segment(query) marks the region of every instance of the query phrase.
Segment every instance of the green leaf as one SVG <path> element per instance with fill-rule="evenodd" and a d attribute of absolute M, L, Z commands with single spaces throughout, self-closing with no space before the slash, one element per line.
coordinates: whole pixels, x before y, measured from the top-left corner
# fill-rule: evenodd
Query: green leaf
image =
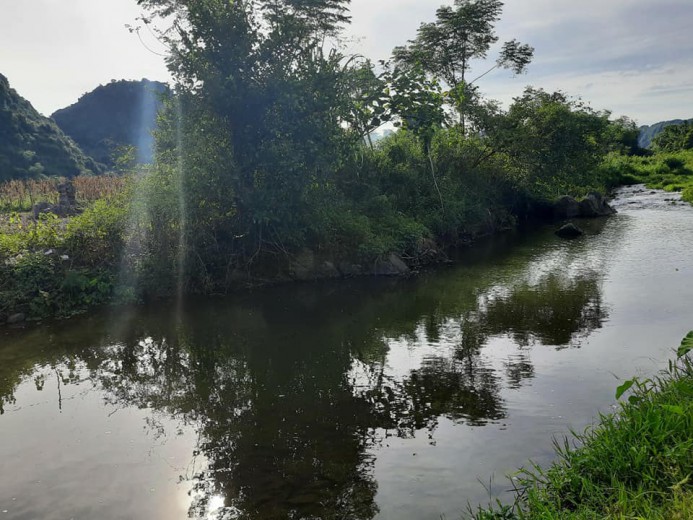
<path fill-rule="evenodd" d="M 636 381 L 635 379 L 631 379 L 626 381 L 621 385 L 617 387 L 616 394 L 616 396 L 615 396 L 617 400 L 627 391 L 634 385 Z"/>
<path fill-rule="evenodd" d="M 688 354 L 693 348 L 693 330 L 687 334 L 687 336 L 682 340 L 677 352 L 677 357 L 681 358 Z"/>
<path fill-rule="evenodd" d="M 628 402 L 632 404 L 636 404 L 642 401 L 642 398 L 638 396 L 634 395 L 630 395 L 628 398 Z"/>
<path fill-rule="evenodd" d="M 683 407 L 674 405 L 668 405 L 662 404 L 661 407 L 662 408 L 668 411 L 677 415 L 684 416 L 685 414 Z"/>

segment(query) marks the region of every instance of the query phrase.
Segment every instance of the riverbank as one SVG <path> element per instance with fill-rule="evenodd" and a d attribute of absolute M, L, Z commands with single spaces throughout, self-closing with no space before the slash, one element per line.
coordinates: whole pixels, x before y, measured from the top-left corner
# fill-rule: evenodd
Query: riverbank
<path fill-rule="evenodd" d="M 619 176 L 622 184 L 643 184 L 649 189 L 659 189 L 669 192 L 680 192 L 683 201 L 693 204 L 693 150 L 683 150 L 675 153 L 661 153 L 643 156 L 612 156 L 605 163 L 604 169 L 610 171 Z"/>
<path fill-rule="evenodd" d="M 164 299 L 176 294 L 176 280 L 152 280 L 152 275 L 178 272 L 175 267 L 149 266 L 141 260 L 142 236 L 137 240 L 125 238 L 131 231 L 131 193 L 125 191 L 94 201 L 83 213 L 64 218 L 48 213 L 35 220 L 30 214 L 15 214 L 7 219 L 0 231 L 0 326 L 56 318 L 68 318 L 105 305 L 117 305 Z M 424 269 L 451 262 L 448 254 L 517 227 L 519 222 L 527 229 L 553 222 L 559 223 L 574 218 L 590 218 L 611 215 L 613 211 L 600 194 L 591 193 L 579 201 L 567 195 L 553 202 L 535 201 L 521 214 L 513 214 L 507 209 L 487 210 L 486 218 L 465 223 L 459 234 L 434 236 L 427 229 L 419 230 L 406 240 L 406 246 L 398 247 L 394 244 L 380 253 L 362 251 L 363 244 L 355 244 L 350 247 L 306 247 L 273 255 L 263 254 L 246 266 L 227 269 L 221 294 L 289 283 L 360 277 L 410 277 Z M 133 275 L 132 269 L 150 273 L 145 276 Z M 220 294 L 213 289 L 201 294 Z"/>
<path fill-rule="evenodd" d="M 187 516 L 217 518 L 241 514 L 249 518 L 343 518 L 418 520 L 461 517 L 467 506 L 488 503 L 488 493 L 479 482 L 494 474 L 493 494 L 500 497 L 509 486 L 502 477 L 531 460 L 546 466 L 554 460 L 551 437 L 591 424 L 597 410 L 611 412 L 617 377 L 657 373 L 690 326 L 693 276 L 688 244 L 693 243 L 693 207 L 624 205 L 615 218 L 579 222 L 586 235 L 568 242 L 554 236 L 554 226 L 504 233 L 464 251 L 457 263 L 407 279 L 369 278 L 301 283 L 219 297 L 189 297 L 129 308 L 105 309 L 67 320 L 0 331 L 0 397 L 6 412 L 0 416 L 0 454 L 6 466 L 17 470 L 0 476 L 0 510 L 8 510 L 9 517 L 88 517 L 97 507 L 105 520 L 124 515 L 151 520 L 184 520 Z M 215 513 L 200 508 L 220 503 L 223 496 L 226 508 Z"/>
<path fill-rule="evenodd" d="M 653 379 L 628 381 L 618 388 L 617 396 L 634 389 L 615 413 L 600 416 L 597 424 L 582 434 L 575 434 L 573 439 L 556 442 L 557 461 L 547 468 L 535 467 L 521 470 L 512 480 L 517 494 L 513 505 L 478 510 L 472 517 L 476 520 L 641 518 L 651 520 L 682 520 L 693 517 L 693 362 L 688 354 L 693 346 L 693 331 L 682 341 L 677 362 L 670 362 L 669 369 Z"/>

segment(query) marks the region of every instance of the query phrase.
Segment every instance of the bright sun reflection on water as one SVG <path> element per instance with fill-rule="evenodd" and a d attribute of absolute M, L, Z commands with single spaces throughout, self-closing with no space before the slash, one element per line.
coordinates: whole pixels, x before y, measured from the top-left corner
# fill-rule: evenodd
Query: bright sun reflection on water
<path fill-rule="evenodd" d="M 209 513 L 208 518 L 212 518 L 221 508 L 223 508 L 225 502 L 224 497 L 219 495 L 214 495 L 209 501 L 209 507 L 208 505 Z"/>

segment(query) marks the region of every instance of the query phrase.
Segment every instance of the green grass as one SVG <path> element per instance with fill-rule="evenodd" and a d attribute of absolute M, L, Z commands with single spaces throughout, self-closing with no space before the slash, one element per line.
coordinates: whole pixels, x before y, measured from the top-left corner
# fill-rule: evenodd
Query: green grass
<path fill-rule="evenodd" d="M 693 340 L 692 332 L 682 344 L 679 361 L 670 363 L 669 369 L 658 377 L 644 381 L 632 380 L 619 388 L 619 393 L 631 387 L 632 393 L 616 414 L 599 416 L 598 424 L 585 432 L 556 445 L 558 460 L 547 469 L 535 466 L 516 475 L 516 501 L 511 507 L 498 504 L 495 508 L 478 510 L 471 515 L 477 520 L 520 519 L 580 519 L 614 519 L 681 520 L 693 518 L 693 363 L 687 352 Z"/>
<path fill-rule="evenodd" d="M 681 192 L 683 200 L 693 204 L 693 149 L 674 153 L 659 153 L 654 155 L 641 157 L 611 156 L 605 161 L 604 168 L 610 175 L 619 177 L 622 184 L 633 184 L 644 183 L 649 189 L 660 189 L 671 192 Z"/>
<path fill-rule="evenodd" d="M 29 319 L 41 319 L 51 317 L 67 317 L 87 310 L 92 307 L 112 301 L 115 291 L 115 277 L 122 250 L 123 232 L 127 216 L 127 205 L 118 198 L 98 200 L 81 214 L 65 220 L 51 214 L 42 215 L 38 221 L 32 221 L 15 214 L 0 222 L 0 324 L 15 313 L 22 313 Z"/>

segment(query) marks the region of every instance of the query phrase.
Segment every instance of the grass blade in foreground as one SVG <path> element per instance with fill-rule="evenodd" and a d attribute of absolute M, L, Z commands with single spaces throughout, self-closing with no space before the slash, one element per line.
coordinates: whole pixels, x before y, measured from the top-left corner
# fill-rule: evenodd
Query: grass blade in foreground
<path fill-rule="evenodd" d="M 620 405 L 619 413 L 600 416 L 598 425 L 575 438 L 579 447 L 571 446 L 569 439 L 557 447 L 559 460 L 547 469 L 537 467 L 519 472 L 516 483 L 517 497 L 514 505 L 475 511 L 472 516 L 477 520 L 520 519 L 609 519 L 685 520 L 693 518 L 693 362 L 689 356 L 693 343 L 693 331 L 683 340 L 678 350 L 679 360 L 670 363 L 669 369 L 656 378 L 642 382 L 634 379 L 619 387 L 619 395 L 634 387 L 630 400 Z"/>

